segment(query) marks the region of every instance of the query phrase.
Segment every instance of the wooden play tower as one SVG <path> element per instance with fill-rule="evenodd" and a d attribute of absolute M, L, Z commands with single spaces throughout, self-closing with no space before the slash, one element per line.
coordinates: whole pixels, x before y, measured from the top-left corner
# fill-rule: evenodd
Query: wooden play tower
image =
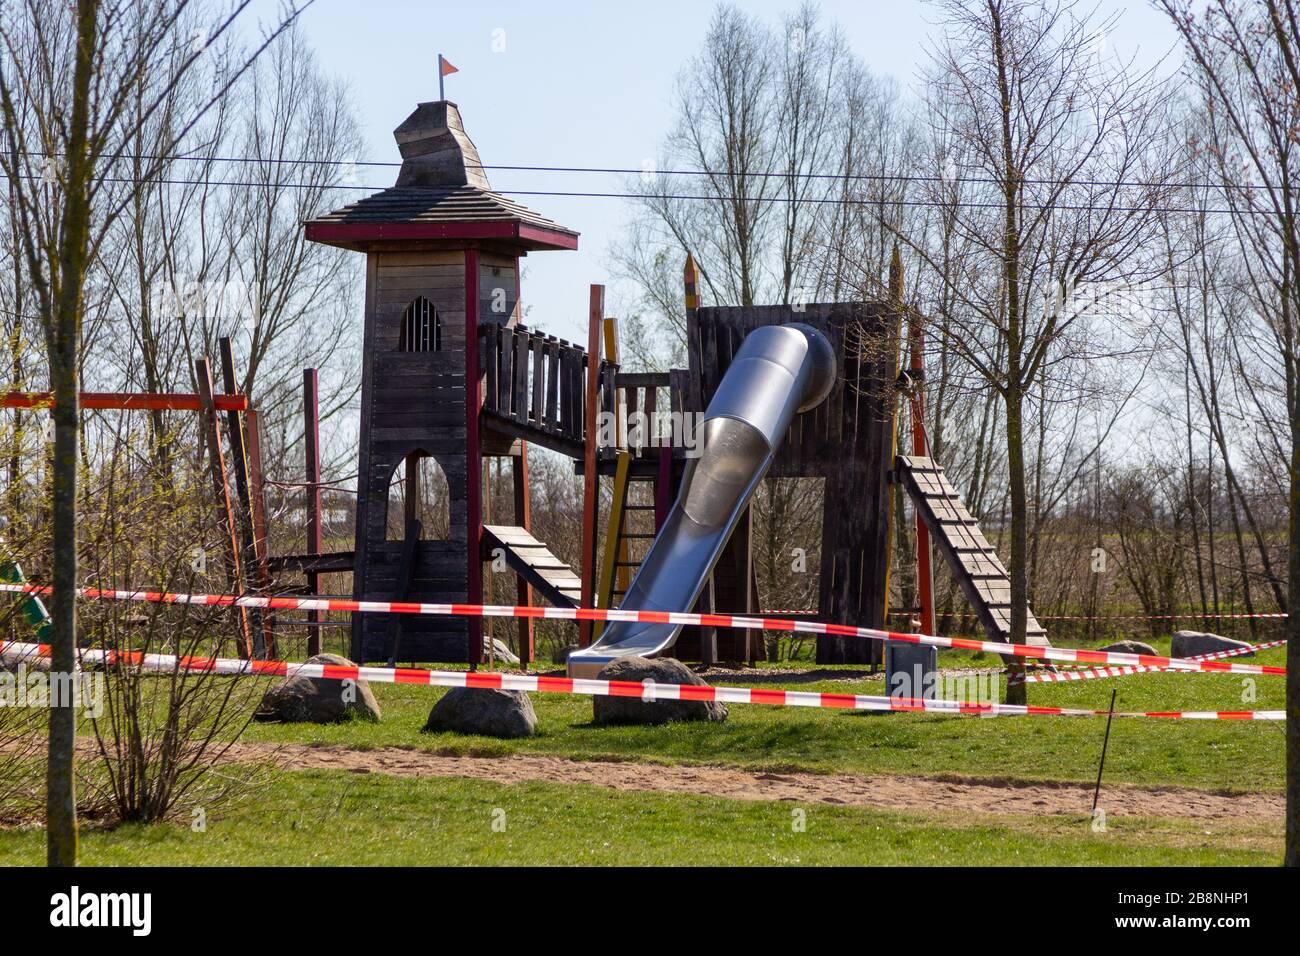
<path fill-rule="evenodd" d="M 478 344 L 481 329 L 515 329 L 519 321 L 519 260 L 530 251 L 577 248 L 578 234 L 492 192 L 477 152 L 464 130 L 456 103 L 423 103 L 394 132 L 404 161 L 395 186 L 307 223 L 306 238 L 366 253 L 366 277 L 354 589 L 357 595 L 387 594 L 412 600 L 477 602 L 481 597 L 482 465 L 484 454 L 524 455 L 521 444 L 481 429 L 482 383 Z M 391 658 L 399 647 L 404 660 L 477 662 L 480 651 L 479 621 L 431 617 L 398 622 L 382 615 L 358 615 L 353 625 L 352 656 L 359 661 Z M 446 536 L 434 539 L 414 514 L 420 459 L 433 458 L 446 478 L 449 508 Z M 394 541 L 387 521 L 390 489 L 396 470 L 405 469 L 407 514 L 403 533 Z"/>
<path fill-rule="evenodd" d="M 769 475 L 821 479 L 824 489 L 818 620 L 879 628 L 887 627 L 894 482 L 901 482 L 916 502 L 919 525 L 947 560 L 992 638 L 1009 634 L 1009 583 L 1006 572 L 939 468 L 916 445 L 910 457 L 896 455 L 899 397 L 909 385 L 917 416 L 920 372 L 900 378 L 901 307 L 881 302 L 739 307 L 700 307 L 695 264 L 688 255 L 684 275 L 689 368 L 659 373 L 622 372 L 615 321 L 605 316 L 603 287 L 590 287 L 586 349 L 526 327 L 520 321 L 520 259 L 532 251 L 577 249 L 578 235 L 493 191 L 454 102 L 422 103 L 394 133 L 404 161 L 395 186 L 306 223 L 306 238 L 366 254 L 366 281 L 355 553 L 294 557 L 292 568 L 309 573 L 351 569 L 358 599 L 481 603 L 485 560 L 503 559 L 516 578 L 518 603 L 616 607 L 670 507 L 688 459 L 682 444 L 627 441 L 624 425 L 638 414 L 685 422 L 704 411 L 747 333 L 762 326 L 801 321 L 826 334 L 838 358 L 838 378 L 829 399 L 795 419 Z M 351 625 L 352 659 L 479 663 L 483 655 L 482 625 L 478 618 L 358 614 Z M 577 569 L 560 560 L 530 530 L 527 454 L 531 444 L 571 457 L 584 483 L 582 555 Z M 750 516 L 744 514 L 695 609 L 758 612 Z M 761 633 L 688 627 L 672 650 L 683 659 L 749 661 L 762 657 Z M 484 523 L 484 462 L 493 456 L 509 459 L 514 482 L 514 523 Z M 820 636 L 818 662 L 878 664 L 883 656 L 880 642 Z M 420 514 L 418 486 L 431 460 L 446 481 L 444 518 L 434 523 Z M 519 621 L 519 651 L 525 664 L 534 658 L 531 623 Z M 393 521 L 392 494 L 404 487 L 400 518 Z M 1046 640 L 1031 615 L 1030 641 Z M 612 491 L 602 520 L 602 479 Z M 579 643 L 593 639 L 586 625 Z"/>

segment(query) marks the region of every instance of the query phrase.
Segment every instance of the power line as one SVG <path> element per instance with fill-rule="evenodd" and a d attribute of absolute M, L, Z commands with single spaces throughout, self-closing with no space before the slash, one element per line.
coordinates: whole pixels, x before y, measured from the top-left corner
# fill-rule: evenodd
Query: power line
<path fill-rule="evenodd" d="M 221 163 L 264 165 L 305 165 L 350 167 L 401 168 L 402 162 L 381 161 L 324 160 L 274 157 L 255 157 L 116 153 L 105 155 L 105 159 Z M 733 174 L 713 169 L 667 169 L 620 167 L 603 167 L 465 163 L 466 168 L 487 170 L 579 174 L 698 177 L 726 177 Z M 744 173 L 744 178 L 761 179 L 797 179 L 839 181 L 911 182 L 948 183 L 955 180 L 954 176 L 908 173 L 840 173 L 785 171 L 754 171 Z M 1226 189 L 1273 191 L 1281 188 L 1265 184 L 1248 183 L 1226 187 L 1220 183 L 1191 182 L 1185 183 L 1168 183 L 1122 180 L 1026 178 L 1019 181 L 1028 185 L 1150 188 L 1156 187 L 1211 190 Z M 986 176 L 960 179 L 962 183 L 1001 184 L 1002 179 Z M 31 156 L 56 156 L 64 154 L 33 150 L 23 154 Z"/>
<path fill-rule="evenodd" d="M 883 205 L 928 208 L 1004 209 L 1004 203 L 997 202 L 958 201 L 947 203 L 935 200 L 825 197 L 751 196 L 617 192 L 533 190 L 507 190 L 492 190 L 500 195 L 572 198 L 689 201 L 725 201 L 759 203 L 792 203 L 818 205 Z M 139 185 L 145 183 L 242 188 L 286 188 L 359 190 L 377 192 L 392 188 L 387 186 L 334 184 L 328 186 L 308 183 L 197 179 L 193 180 L 161 178 L 137 179 L 122 177 L 95 177 L 97 182 Z M 1201 215 L 1224 214 L 1279 215 L 1273 210 L 1134 206 L 1053 203 L 1049 204 L 1021 203 L 1019 208 L 1073 212 L 1102 212 L 1121 213 L 1148 212 Z M 35 180 L 41 177 L 23 174 L 24 179 Z"/>

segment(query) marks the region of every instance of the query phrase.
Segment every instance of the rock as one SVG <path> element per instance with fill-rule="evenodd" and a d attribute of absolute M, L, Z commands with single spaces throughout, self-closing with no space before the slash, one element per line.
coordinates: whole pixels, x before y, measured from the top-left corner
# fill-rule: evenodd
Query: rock
<path fill-rule="evenodd" d="M 520 660 L 501 639 L 489 639 L 487 635 L 483 636 L 483 660 L 494 658 L 497 663 L 512 664 L 519 664 Z"/>
<path fill-rule="evenodd" d="M 347 681 L 322 678 L 292 677 L 284 681 L 267 692 L 254 715 L 258 721 L 332 723 L 353 717 L 377 720 L 381 717 L 380 707 L 365 680 Z M 354 666 L 348 659 L 332 654 L 322 654 L 310 657 L 306 663 Z"/>
<path fill-rule="evenodd" d="M 597 696 L 593 698 L 594 722 L 599 725 L 616 724 L 661 724 L 676 721 L 725 721 L 728 715 L 728 708 L 722 702 L 667 700 L 645 701 L 638 698 Z M 599 671 L 598 679 L 643 683 L 649 681 L 665 684 L 690 684 L 703 686 L 707 683 L 676 659 L 628 656 L 615 659 Z"/>
<path fill-rule="evenodd" d="M 536 734 L 537 718 L 530 699 L 525 692 L 482 688 L 453 687 L 433 707 L 423 731 L 428 732 L 447 731 L 504 738 L 530 737 Z"/>
<path fill-rule="evenodd" d="M 1209 633 L 1184 630 L 1174 633 L 1171 644 L 1171 657 L 1184 658 L 1222 651 L 1251 647 L 1249 643 Z M 1254 657 L 1253 653 L 1240 655 L 1244 657 Z"/>
<path fill-rule="evenodd" d="M 1159 652 L 1152 646 L 1143 642 L 1131 640 L 1123 640 L 1097 648 L 1101 651 L 1155 656 L 1159 656 Z"/>
<path fill-rule="evenodd" d="M 41 672 L 48 673 L 51 669 L 51 661 L 50 657 L 26 651 L 19 651 L 9 647 L 0 657 L 0 671 L 18 674 L 21 668 L 25 673 Z M 83 666 L 82 670 L 89 670 L 89 667 Z"/>
<path fill-rule="evenodd" d="M 551 658 L 552 663 L 563 666 L 566 665 L 570 654 L 579 649 L 579 645 L 574 644 L 562 647 L 552 653 Z"/>

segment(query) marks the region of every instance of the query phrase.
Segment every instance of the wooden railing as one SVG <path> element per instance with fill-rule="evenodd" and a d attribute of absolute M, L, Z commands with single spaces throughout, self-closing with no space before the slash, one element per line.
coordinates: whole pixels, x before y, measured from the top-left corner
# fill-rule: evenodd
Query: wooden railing
<path fill-rule="evenodd" d="M 581 446 L 585 439 L 585 417 L 588 356 L 585 350 L 565 340 L 517 325 L 511 328 L 493 325 L 480 327 L 480 355 L 486 381 L 484 410 L 518 428 L 541 433 L 570 446 Z M 682 371 L 659 373 L 622 373 L 616 364 L 602 361 L 598 385 L 599 412 L 618 414 L 621 425 L 614 448 L 622 446 L 627 436 L 627 425 L 639 413 L 650 419 L 664 412 L 681 412 L 686 373 Z"/>
<path fill-rule="evenodd" d="M 486 380 L 484 410 L 521 426 L 581 445 L 583 441 L 587 356 L 583 349 L 557 337 L 530 330 L 521 325 L 511 328 L 496 325 L 480 326 L 481 361 Z"/>

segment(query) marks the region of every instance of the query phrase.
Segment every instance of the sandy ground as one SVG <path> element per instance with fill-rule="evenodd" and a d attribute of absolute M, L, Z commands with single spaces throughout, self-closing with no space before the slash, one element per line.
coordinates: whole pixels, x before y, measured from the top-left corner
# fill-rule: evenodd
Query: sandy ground
<path fill-rule="evenodd" d="M 757 772 L 712 766 L 669 766 L 628 762 L 582 761 L 553 756 L 519 754 L 499 757 L 447 756 L 424 750 L 392 747 L 362 750 L 333 746 L 240 744 L 228 755 L 234 759 L 270 756 L 287 770 L 321 769 L 411 777 L 464 777 L 512 784 L 531 780 L 565 784 L 584 783 L 614 789 L 718 796 L 733 799 L 782 801 L 865 806 L 898 811 L 974 814 L 1089 815 L 1094 787 L 1086 784 L 957 777 L 871 776 Z M 1198 819 L 1282 820 L 1286 800 L 1281 792 L 1234 794 L 1174 786 L 1103 785 L 1100 803 L 1108 815 L 1141 816 Z"/>

